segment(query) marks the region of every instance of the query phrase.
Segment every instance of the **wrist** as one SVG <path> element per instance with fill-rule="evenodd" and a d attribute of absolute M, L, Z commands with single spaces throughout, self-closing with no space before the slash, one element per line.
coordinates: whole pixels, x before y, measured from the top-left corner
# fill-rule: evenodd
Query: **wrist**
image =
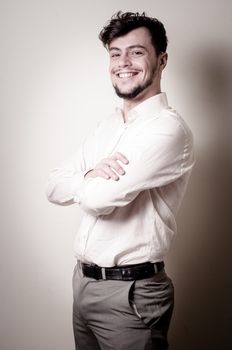
<path fill-rule="evenodd" d="M 93 171 L 93 169 L 90 169 L 89 172 L 88 170 L 84 176 L 84 179 L 89 179 L 87 178 L 92 177 L 91 174 Z"/>

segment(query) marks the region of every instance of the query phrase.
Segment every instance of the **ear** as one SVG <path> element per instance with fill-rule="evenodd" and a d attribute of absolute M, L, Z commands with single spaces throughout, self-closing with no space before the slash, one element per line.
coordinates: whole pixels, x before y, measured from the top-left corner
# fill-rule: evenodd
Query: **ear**
<path fill-rule="evenodd" d="M 159 62 L 161 70 L 163 70 L 165 67 L 167 63 L 168 58 L 168 54 L 165 52 L 166 53 L 162 53 L 164 52 L 160 53 L 159 60 Z"/>

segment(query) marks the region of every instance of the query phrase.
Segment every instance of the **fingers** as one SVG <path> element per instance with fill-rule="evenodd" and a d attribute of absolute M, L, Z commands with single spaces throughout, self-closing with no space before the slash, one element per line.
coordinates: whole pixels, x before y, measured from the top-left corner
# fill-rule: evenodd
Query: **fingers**
<path fill-rule="evenodd" d="M 125 169 L 124 171 L 123 167 L 118 163 L 119 162 L 111 158 L 107 158 L 102 160 L 103 164 L 104 164 L 109 167 L 113 170 L 120 175 L 124 175 L 125 173 Z"/>
<path fill-rule="evenodd" d="M 121 178 L 118 176 L 122 176 L 126 173 L 125 172 L 124 168 L 121 166 L 119 162 L 123 163 L 124 164 L 128 164 L 129 162 L 127 158 L 121 153 L 120 152 L 116 152 L 115 154 L 110 157 L 102 159 L 95 167 L 95 168 L 88 173 L 86 174 L 85 178 L 94 177 L 101 177 L 105 179 L 112 179 L 116 181 L 117 181 Z"/>
<path fill-rule="evenodd" d="M 129 162 L 127 158 L 122 153 L 118 152 L 115 153 L 115 154 L 108 158 L 103 159 L 101 163 L 104 164 L 104 170 L 112 179 L 117 181 L 119 180 L 119 176 L 118 175 L 122 176 L 125 175 L 125 171 L 123 167 L 120 165 L 119 161 L 123 163 L 124 164 L 128 164 Z"/>
<path fill-rule="evenodd" d="M 94 173 L 95 171 L 94 177 L 101 177 L 107 180 L 111 178 L 111 177 L 108 173 L 107 168 L 106 170 L 102 168 L 95 168 Z"/>
<path fill-rule="evenodd" d="M 117 152 L 112 156 L 112 159 L 117 161 L 118 160 L 122 162 L 124 164 L 128 164 L 129 162 L 125 155 L 121 154 L 123 153 Z"/>
<path fill-rule="evenodd" d="M 108 177 L 103 177 L 108 179 L 110 178 L 116 181 L 119 180 L 119 177 L 115 171 L 113 171 L 113 169 L 116 170 L 115 168 L 117 168 L 118 170 L 119 166 L 115 161 L 108 159 L 103 159 L 95 168 L 95 170 L 99 172 L 101 177 L 101 173 L 103 173 Z M 122 171 L 124 172 L 123 168 Z"/>

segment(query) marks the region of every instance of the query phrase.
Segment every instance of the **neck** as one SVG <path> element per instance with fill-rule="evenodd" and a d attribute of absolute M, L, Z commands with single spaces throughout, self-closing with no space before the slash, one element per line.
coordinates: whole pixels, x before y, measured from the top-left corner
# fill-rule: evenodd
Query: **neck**
<path fill-rule="evenodd" d="M 151 91 L 150 93 L 142 94 L 142 93 L 138 95 L 138 96 L 131 100 L 128 100 L 124 99 L 123 102 L 123 106 L 124 122 L 126 123 L 128 120 L 128 114 L 130 111 L 132 109 L 147 99 L 160 93 L 161 91 L 160 86 L 155 90 Z"/>

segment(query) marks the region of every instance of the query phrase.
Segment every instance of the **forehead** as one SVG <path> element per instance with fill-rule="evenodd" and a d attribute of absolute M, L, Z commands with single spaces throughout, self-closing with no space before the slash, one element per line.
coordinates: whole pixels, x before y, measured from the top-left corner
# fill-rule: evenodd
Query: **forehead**
<path fill-rule="evenodd" d="M 147 49 L 151 49 L 153 47 L 151 39 L 151 35 L 148 29 L 144 27 L 140 27 L 135 29 L 124 35 L 117 38 L 113 39 L 109 45 L 109 49 L 115 48 L 122 49 L 126 49 L 127 47 L 139 45 L 137 46 L 143 46 L 147 48 Z"/>

